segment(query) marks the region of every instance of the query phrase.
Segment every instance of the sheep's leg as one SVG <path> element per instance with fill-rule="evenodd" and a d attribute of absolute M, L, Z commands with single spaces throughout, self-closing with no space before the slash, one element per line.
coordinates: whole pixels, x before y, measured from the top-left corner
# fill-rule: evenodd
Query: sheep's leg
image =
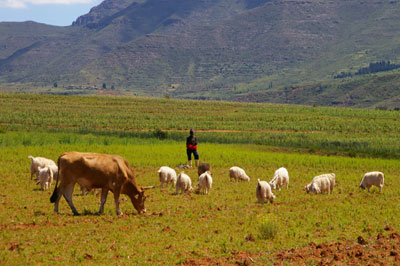
<path fill-rule="evenodd" d="M 63 195 L 71 209 L 74 215 L 79 215 L 79 214 L 74 205 L 73 206 L 72 198 L 74 187 L 74 183 L 69 183 L 65 188 Z"/>
<path fill-rule="evenodd" d="M 382 187 L 382 185 L 380 185 L 379 189 L 379 193 L 381 193 Z"/>
<path fill-rule="evenodd" d="M 108 193 L 108 190 L 104 188 L 102 188 L 101 193 L 101 201 L 100 205 L 99 214 L 103 214 L 104 212 L 104 206 L 106 202 Z"/>

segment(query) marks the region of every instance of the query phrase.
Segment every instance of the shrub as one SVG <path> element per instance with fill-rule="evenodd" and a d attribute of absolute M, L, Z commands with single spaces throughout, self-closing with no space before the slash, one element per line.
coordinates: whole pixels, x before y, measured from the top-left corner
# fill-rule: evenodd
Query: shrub
<path fill-rule="evenodd" d="M 156 138 L 161 139 L 166 139 L 168 136 L 167 132 L 165 132 L 160 129 L 155 129 L 157 130 L 154 130 L 153 134 Z"/>
<path fill-rule="evenodd" d="M 263 240 L 274 239 L 278 232 L 278 228 L 277 224 L 273 221 L 268 219 L 265 219 L 259 226 L 258 231 L 259 229 L 259 238 Z"/>

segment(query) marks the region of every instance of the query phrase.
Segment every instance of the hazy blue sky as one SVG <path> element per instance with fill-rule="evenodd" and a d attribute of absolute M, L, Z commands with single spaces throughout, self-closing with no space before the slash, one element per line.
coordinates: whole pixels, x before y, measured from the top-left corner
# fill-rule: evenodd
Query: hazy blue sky
<path fill-rule="evenodd" d="M 86 14 L 93 7 L 102 2 L 102 0 L 0 0 L 0 22 L 9 21 L 26 21 L 30 20 L 51 25 L 64 26 L 71 25 L 74 20 L 81 15 Z"/>

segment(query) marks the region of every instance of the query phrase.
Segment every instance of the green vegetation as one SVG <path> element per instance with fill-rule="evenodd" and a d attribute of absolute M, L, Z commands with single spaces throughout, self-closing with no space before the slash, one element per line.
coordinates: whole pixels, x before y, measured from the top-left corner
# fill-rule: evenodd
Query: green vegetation
<path fill-rule="evenodd" d="M 76 136 L 71 133 L 101 135 L 110 143 L 128 141 L 130 137 L 181 140 L 187 135 L 188 128 L 194 128 L 198 137 L 202 142 L 225 143 L 259 144 L 287 149 L 328 154 L 340 154 L 358 157 L 373 157 L 400 158 L 399 132 L 400 124 L 400 112 L 394 111 L 315 107 L 263 104 L 248 104 L 238 103 L 120 97 L 74 97 L 15 94 L 0 94 L 0 102 L 2 110 L 0 114 L 0 128 L 3 132 L 14 131 L 25 132 L 26 142 L 37 145 L 49 143 L 50 139 L 38 137 L 38 133 L 53 132 L 63 135 L 64 143 L 75 143 Z M 19 136 L 10 139 L 0 138 L 1 145 L 5 146 L 21 140 Z"/>
<path fill-rule="evenodd" d="M 356 239 L 361 236 L 368 241 L 375 241 L 377 235 L 387 225 L 400 230 L 400 213 L 397 208 L 400 187 L 399 150 L 399 112 L 276 105 L 186 101 L 166 99 L 46 96 L 42 95 L 0 94 L 0 185 L 3 189 L 0 195 L 0 261 L 2 265 L 40 264 L 105 264 L 175 265 L 189 258 L 231 257 L 239 251 L 263 256 L 255 258 L 257 264 L 268 265 L 274 261 L 273 252 L 305 246 L 310 242 L 319 243 L 341 239 Z M 86 151 L 121 155 L 133 166 L 138 184 L 142 186 L 158 185 L 157 169 L 163 165 L 176 166 L 186 162 L 184 139 L 190 126 L 194 128 L 198 138 L 201 160 L 211 163 L 213 171 L 213 186 L 208 196 L 193 193 L 189 195 L 174 195 L 175 189 L 171 187 L 147 191 L 146 215 L 140 217 L 126 197 L 122 197 L 121 208 L 125 215 L 117 218 L 111 194 L 106 202 L 104 215 L 98 216 L 99 195 L 91 194 L 82 197 L 77 186 L 73 198 L 75 206 L 83 215 L 74 217 L 65 200 L 61 198 L 59 215 L 54 214 L 49 200 L 54 184 L 49 191 L 41 191 L 34 181 L 30 180 L 28 155 L 47 157 L 56 160 L 63 151 Z M 277 197 L 273 204 L 258 204 L 255 194 L 257 179 L 269 180 L 276 169 L 283 166 L 288 169 L 290 177 L 289 190 L 273 191 Z M 337 184 L 332 195 L 313 195 L 305 193 L 304 187 L 314 176 L 328 172 L 336 173 Z M 380 195 L 375 187 L 371 193 L 358 189 L 363 173 L 375 170 L 384 171 L 385 185 Z M 242 166 L 251 178 L 251 182 L 229 182 L 228 169 L 234 165 Z M 185 170 L 197 185 L 197 170 Z M 332 155 L 337 153 L 368 157 L 372 158 L 355 158 Z"/>

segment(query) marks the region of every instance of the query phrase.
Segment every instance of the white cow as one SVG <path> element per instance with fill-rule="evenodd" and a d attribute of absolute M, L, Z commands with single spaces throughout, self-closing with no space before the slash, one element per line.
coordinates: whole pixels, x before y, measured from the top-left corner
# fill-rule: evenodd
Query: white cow
<path fill-rule="evenodd" d="M 237 182 L 239 180 L 246 181 L 250 182 L 250 179 L 242 168 L 235 166 L 234 166 L 229 169 L 229 173 L 230 179 L 234 178 Z"/>
<path fill-rule="evenodd" d="M 181 193 L 185 193 L 191 191 L 192 189 L 192 183 L 190 177 L 183 172 L 182 172 L 178 175 L 176 185 L 176 194 L 179 194 L 179 191 L 181 191 Z"/>
<path fill-rule="evenodd" d="M 161 185 L 159 186 L 163 187 L 165 182 L 166 186 L 168 186 L 169 183 L 172 183 L 173 186 L 176 186 L 177 179 L 177 175 L 174 169 L 171 168 L 167 166 L 163 166 L 158 170 L 158 174 Z"/>
<path fill-rule="evenodd" d="M 360 184 L 360 188 L 364 189 L 367 188 L 369 193 L 369 191 L 371 186 L 373 185 L 378 187 L 379 188 L 379 192 L 381 192 L 382 189 L 384 184 L 384 174 L 381 172 L 376 171 L 374 172 L 369 172 L 365 174 Z"/>
<path fill-rule="evenodd" d="M 53 160 L 42 157 L 34 157 L 30 155 L 28 158 L 31 159 L 31 164 L 30 168 L 31 174 L 31 180 L 34 174 L 35 174 L 37 178 L 38 182 L 39 180 L 39 167 L 43 168 L 48 167 L 50 168 L 53 174 L 54 178 L 56 178 L 58 174 L 58 168 L 56 164 Z"/>
<path fill-rule="evenodd" d="M 289 182 L 289 175 L 287 169 L 283 167 L 281 167 L 275 171 L 273 179 L 269 182 L 270 185 L 272 189 L 277 189 L 278 186 L 279 190 L 280 191 L 283 185 L 286 185 L 286 188 L 288 188 Z"/>
<path fill-rule="evenodd" d="M 53 181 L 53 174 L 52 170 L 48 167 L 41 168 L 39 165 L 38 170 L 39 170 L 38 179 L 39 179 L 38 183 L 40 183 L 41 187 L 42 190 L 46 190 L 49 189 Z"/>
<path fill-rule="evenodd" d="M 260 179 L 258 179 L 258 182 L 256 190 L 256 196 L 258 200 L 259 203 L 264 203 L 265 200 L 269 200 L 272 204 L 276 197 L 272 192 L 271 186 L 270 186 L 268 182 L 264 181 L 260 181 Z"/>
<path fill-rule="evenodd" d="M 209 171 L 207 171 L 205 172 L 199 176 L 199 183 L 198 188 L 199 186 L 199 191 L 203 191 L 204 194 L 209 194 L 209 192 L 212 186 L 212 177 Z"/>

